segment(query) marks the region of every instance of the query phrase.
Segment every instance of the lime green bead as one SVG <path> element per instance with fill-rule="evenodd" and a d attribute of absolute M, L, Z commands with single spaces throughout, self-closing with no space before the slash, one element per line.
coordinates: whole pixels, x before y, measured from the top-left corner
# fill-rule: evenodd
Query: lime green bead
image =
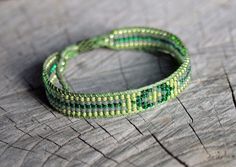
<path fill-rule="evenodd" d="M 101 117 L 105 114 L 101 111 L 99 113 L 100 118 Z"/>
<path fill-rule="evenodd" d="M 92 112 L 88 112 L 88 117 L 92 117 Z"/>
<path fill-rule="evenodd" d="M 83 112 L 82 115 L 84 118 L 88 115 L 87 114 L 86 112 Z"/>
<path fill-rule="evenodd" d="M 110 115 L 113 116 L 115 115 L 115 111 L 113 109 L 111 112 L 110 110 Z"/>
<path fill-rule="evenodd" d="M 98 115 L 97 111 L 94 111 L 93 113 L 94 117 L 97 117 Z"/>

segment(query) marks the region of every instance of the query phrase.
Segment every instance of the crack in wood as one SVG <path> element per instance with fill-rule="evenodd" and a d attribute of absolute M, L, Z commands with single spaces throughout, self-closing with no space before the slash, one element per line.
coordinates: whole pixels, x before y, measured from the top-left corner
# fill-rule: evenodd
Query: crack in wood
<path fill-rule="evenodd" d="M 187 114 L 191 120 L 192 124 L 193 122 L 193 118 L 189 112 L 188 111 L 186 107 L 185 106 L 177 96 L 176 98 L 179 102 Z"/>
<path fill-rule="evenodd" d="M 147 122 L 147 120 L 141 115 L 143 114 L 137 113 L 137 115 L 139 115 L 142 119 L 144 122 L 149 123 L 151 122 Z"/>
<path fill-rule="evenodd" d="M 223 66 L 225 77 L 226 75 L 226 79 L 230 89 L 233 102 L 234 106 L 235 110 L 236 108 L 236 101 L 233 88 L 229 79 L 228 73 L 226 71 L 224 67 L 225 66 Z"/>
<path fill-rule="evenodd" d="M 59 145 L 57 149 L 52 153 L 46 150 L 45 151 L 51 154 L 51 155 L 47 157 L 47 158 L 44 162 L 42 166 L 45 166 L 47 162 L 53 155 L 57 156 L 59 154 L 56 154 L 61 148 L 71 141 L 77 138 L 79 138 L 80 135 L 77 136 L 72 138 L 66 142 L 61 145 Z M 65 158 L 66 161 L 70 161 L 68 160 Z M 63 156 L 62 160 L 64 158 Z"/>
<path fill-rule="evenodd" d="M 126 161 L 126 162 L 135 167 L 139 167 L 138 166 L 134 164 L 134 163 L 127 160 Z"/>
<path fill-rule="evenodd" d="M 144 135 L 138 127 L 127 118 L 126 119 L 138 132 L 143 136 Z"/>
<path fill-rule="evenodd" d="M 70 127 L 72 130 L 80 135 L 82 134 L 78 132 L 74 127 L 70 126 Z"/>
<path fill-rule="evenodd" d="M 19 128 L 20 127 L 15 126 L 16 129 L 29 136 L 32 138 L 34 137 L 30 134 L 31 133 L 26 132 Z"/>
<path fill-rule="evenodd" d="M 192 130 L 199 141 L 200 143 L 203 147 L 203 148 L 210 158 L 210 156 L 211 156 L 206 148 L 198 134 L 196 132 L 192 125 L 190 123 L 188 124 L 189 126 Z"/>
<path fill-rule="evenodd" d="M 152 136 L 155 140 L 168 155 L 169 155 L 179 163 L 185 167 L 188 167 L 188 165 L 183 161 L 176 156 L 162 144 L 154 134 L 150 132 Z"/>
<path fill-rule="evenodd" d="M 0 105 L 0 109 L 6 112 L 8 111 L 6 110 L 1 106 Z"/>
<path fill-rule="evenodd" d="M 111 133 L 98 123 L 96 124 L 102 129 L 110 136 L 117 142 L 120 142 L 114 137 L 115 136 L 111 134 Z"/>
<path fill-rule="evenodd" d="M 139 115 L 142 119 L 144 122 L 148 124 L 146 127 L 146 128 L 149 132 L 149 126 L 154 127 L 156 130 L 156 126 L 150 121 L 145 119 L 142 115 L 143 114 L 138 114 L 140 113 L 136 114 Z"/>
<path fill-rule="evenodd" d="M 23 148 L 16 146 L 13 145 L 4 141 L 0 140 L 0 142 L 1 142 L 7 145 L 7 148 L 1 153 L 0 157 L 4 155 L 5 151 L 9 148 L 13 148 L 18 149 L 24 151 L 35 153 L 34 151 Z"/>
<path fill-rule="evenodd" d="M 20 167 L 22 167 L 26 158 L 29 154 L 31 152 L 27 152 L 25 156 L 24 155 L 24 159 L 23 159 L 21 164 Z M 30 148 L 31 151 L 41 142 L 44 140 L 42 138 L 41 140 L 37 142 L 34 146 Z"/>
<path fill-rule="evenodd" d="M 101 151 L 95 147 L 90 144 L 79 136 L 78 137 L 79 139 L 88 146 L 93 149 L 97 152 L 101 154 L 101 155 L 107 159 L 111 160 L 112 161 L 117 164 L 119 164 L 119 162 L 115 160 L 110 157 L 109 157 Z"/>
<path fill-rule="evenodd" d="M 47 150 L 45 150 L 45 152 L 50 153 L 52 155 L 64 160 L 69 161 L 68 159 L 62 156 L 55 153 L 51 152 Z M 43 164 L 42 166 L 44 166 Z"/>
<path fill-rule="evenodd" d="M 68 120 L 72 123 L 73 123 L 73 120 L 72 122 L 71 117 L 67 117 Z"/>
<path fill-rule="evenodd" d="M 215 104 L 213 104 L 213 107 L 215 115 L 219 124 L 221 129 L 223 130 L 224 136 L 224 146 L 225 152 L 224 150 L 226 156 L 227 153 L 227 142 L 225 138 L 226 134 L 225 129 L 224 129 L 222 124 L 219 118 L 218 113 L 215 107 Z"/>
<path fill-rule="evenodd" d="M 94 129 L 96 129 L 96 127 L 89 122 L 86 118 L 83 119 Z"/>
<path fill-rule="evenodd" d="M 44 137 L 38 134 L 38 136 L 44 140 L 46 140 L 56 145 L 60 148 L 63 147 L 57 143 L 56 142 L 52 140 L 47 138 L 48 137 Z"/>
<path fill-rule="evenodd" d="M 57 131 L 52 128 L 52 127 L 45 123 L 42 123 L 38 122 L 41 124 L 46 126 L 51 130 L 54 132 L 55 132 Z"/>
<path fill-rule="evenodd" d="M 47 162 L 53 155 L 57 156 L 59 154 L 56 154 L 60 149 L 71 141 L 79 137 L 80 135 L 79 133 L 79 135 L 70 139 L 61 145 L 58 145 L 61 147 L 56 148 L 58 149 L 53 152 L 54 153 L 48 152 L 52 154 L 46 159 L 46 162 L 45 160 L 42 166 L 44 166 Z M 66 158 L 65 159 L 66 161 L 70 161 Z M 46 152 L 48 151 L 46 150 L 45 150 Z M 62 160 L 64 158 L 63 156 Z"/>
<path fill-rule="evenodd" d="M 16 125 L 17 123 L 12 119 L 6 115 L 3 116 L 5 117 L 9 120 Z"/>

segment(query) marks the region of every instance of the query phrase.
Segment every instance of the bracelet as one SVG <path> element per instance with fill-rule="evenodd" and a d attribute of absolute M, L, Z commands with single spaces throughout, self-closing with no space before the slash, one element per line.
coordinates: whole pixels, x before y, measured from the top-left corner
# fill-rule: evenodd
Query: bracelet
<path fill-rule="evenodd" d="M 61 52 L 54 53 L 46 59 L 43 65 L 42 77 L 45 88 L 46 94 L 50 104 L 58 111 L 68 116 L 89 118 L 106 117 L 124 115 L 141 112 L 157 106 L 174 98 L 185 89 L 190 80 L 191 74 L 191 67 L 190 60 L 187 49 L 178 37 L 168 32 L 154 28 L 140 27 L 130 27 L 128 28 L 122 28 L 114 30 L 110 33 L 81 41 L 76 44 L 67 47 Z M 72 58 L 84 52 L 92 50 L 100 47 L 118 50 L 122 49 L 137 50 L 148 52 L 152 52 L 159 51 L 167 53 L 174 57 L 180 65 L 176 71 L 166 78 L 155 83 L 140 88 L 118 92 L 84 93 L 72 92 L 63 75 L 67 62 Z"/>

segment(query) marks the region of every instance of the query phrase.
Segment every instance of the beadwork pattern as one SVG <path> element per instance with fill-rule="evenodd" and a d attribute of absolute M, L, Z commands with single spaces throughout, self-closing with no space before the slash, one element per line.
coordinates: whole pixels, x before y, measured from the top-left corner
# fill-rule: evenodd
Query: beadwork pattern
<path fill-rule="evenodd" d="M 44 63 L 43 68 L 42 76 L 45 87 L 47 97 L 51 105 L 58 111 L 68 116 L 92 118 L 125 115 L 140 112 L 159 105 L 169 100 L 174 98 L 185 89 L 191 79 L 191 67 L 190 60 L 187 49 L 178 37 L 168 32 L 154 28 L 140 27 L 131 27 L 129 28 L 123 28 L 114 30 L 110 33 L 81 41 L 79 43 L 69 46 L 61 52 L 57 52 L 48 57 Z M 128 49 L 139 50 L 147 52 L 160 51 L 170 54 L 177 60 L 180 65 L 176 71 L 168 77 L 160 81 L 153 84 L 136 89 L 119 92 L 101 93 L 77 93 L 72 91 L 63 76 L 68 60 L 84 52 L 92 50 L 100 47 L 118 50 L 123 49 Z M 56 83 L 60 83 L 59 87 Z"/>

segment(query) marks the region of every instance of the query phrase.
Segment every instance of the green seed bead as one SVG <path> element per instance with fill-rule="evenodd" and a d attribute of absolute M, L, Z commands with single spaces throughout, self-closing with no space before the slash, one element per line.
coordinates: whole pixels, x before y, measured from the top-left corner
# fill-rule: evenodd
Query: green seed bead
<path fill-rule="evenodd" d="M 100 111 L 99 114 L 100 118 L 101 117 L 104 115 L 103 111 Z"/>
<path fill-rule="evenodd" d="M 80 111 L 76 113 L 78 114 L 75 116 L 80 117 L 81 116 L 81 112 Z"/>
<path fill-rule="evenodd" d="M 88 115 L 86 114 L 88 113 L 84 112 L 82 114 L 84 118 Z"/>
<path fill-rule="evenodd" d="M 92 112 L 88 112 L 88 117 L 92 117 Z"/>
<path fill-rule="evenodd" d="M 107 110 L 105 113 L 106 118 L 107 117 L 109 116 L 109 112 Z"/>
<path fill-rule="evenodd" d="M 94 111 L 93 113 L 94 117 L 97 117 L 98 115 L 97 111 Z"/>
<path fill-rule="evenodd" d="M 115 115 L 115 111 L 113 109 L 111 112 L 110 110 L 110 115 L 113 116 Z"/>

